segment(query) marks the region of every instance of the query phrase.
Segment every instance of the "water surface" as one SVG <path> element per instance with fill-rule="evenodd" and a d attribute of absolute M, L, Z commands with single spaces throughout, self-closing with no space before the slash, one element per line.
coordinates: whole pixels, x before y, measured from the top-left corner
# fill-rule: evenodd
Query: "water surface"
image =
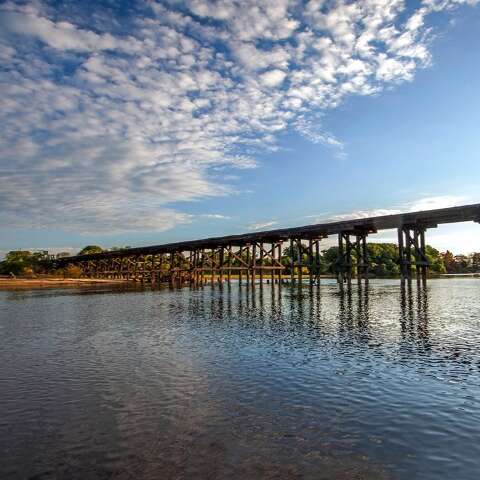
<path fill-rule="evenodd" d="M 475 279 L 431 280 L 426 290 L 402 290 L 397 281 L 373 281 L 368 288 L 340 294 L 332 282 L 311 290 L 265 285 L 252 291 L 238 285 L 192 290 L 121 290 L 112 287 L 0 292 L 0 479 L 243 479 L 247 478 L 304 479 L 479 479 L 480 471 L 480 281 Z"/>

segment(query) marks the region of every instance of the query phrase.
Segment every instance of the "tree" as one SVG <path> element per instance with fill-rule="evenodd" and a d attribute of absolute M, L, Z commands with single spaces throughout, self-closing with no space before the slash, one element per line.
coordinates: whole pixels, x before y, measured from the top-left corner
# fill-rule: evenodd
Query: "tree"
<path fill-rule="evenodd" d="M 475 273 L 480 273 L 480 253 L 473 253 L 471 256 L 471 261 L 472 271 Z"/>
<path fill-rule="evenodd" d="M 469 257 L 465 255 L 461 254 L 454 256 L 456 268 L 456 272 L 454 273 L 468 273 L 470 264 Z"/>
<path fill-rule="evenodd" d="M 335 267 L 337 262 L 338 256 L 338 246 L 333 246 L 328 249 L 322 251 L 322 255 L 320 260 L 321 268 L 321 273 L 325 274 L 326 273 L 335 273 Z"/>
<path fill-rule="evenodd" d="M 467 256 L 462 254 L 454 255 L 449 251 L 441 254 L 447 273 L 459 274 L 466 273 L 476 273 L 480 272 L 480 253 L 473 253 Z"/>
<path fill-rule="evenodd" d="M 438 250 L 434 248 L 429 245 L 425 247 L 426 256 L 429 262 L 431 271 L 436 273 L 443 274 L 447 272 L 446 265 L 445 267 L 444 259 Z"/>
<path fill-rule="evenodd" d="M 441 254 L 442 259 L 447 273 L 456 273 L 456 267 L 455 258 L 453 254 L 448 249 L 447 251 Z"/>
<path fill-rule="evenodd" d="M 42 273 L 47 271 L 52 267 L 52 262 L 47 252 L 14 251 L 10 251 L 6 256 L 4 261 L 0 263 L 0 272 L 4 274 L 10 274 L 19 275 L 29 273 Z"/>
<path fill-rule="evenodd" d="M 87 255 L 101 253 L 104 251 L 100 246 L 92 245 L 90 245 L 85 247 L 77 254 L 80 255 Z"/>
<path fill-rule="evenodd" d="M 32 253 L 29 251 L 10 251 L 6 256 L 4 261 L 2 263 L 2 273 L 18 275 L 24 272 L 26 269 L 31 267 L 32 258 Z"/>
<path fill-rule="evenodd" d="M 368 243 L 367 249 L 371 267 L 371 271 L 375 276 L 383 277 L 398 276 L 400 272 L 398 261 L 399 254 L 398 251 L 398 247 L 392 243 Z"/>
<path fill-rule="evenodd" d="M 393 243 L 369 243 L 367 246 L 371 274 L 378 277 L 394 277 L 400 275 L 399 254 L 397 245 Z M 320 273 L 335 273 L 338 265 L 338 246 L 332 246 L 322 252 L 319 260 L 320 268 Z M 426 255 L 431 267 L 431 271 L 438 273 L 444 273 L 445 269 L 442 257 L 438 251 L 430 246 L 426 246 Z M 292 252 L 296 263 L 297 261 L 298 250 L 295 244 L 292 251 L 289 246 L 283 251 L 282 263 L 288 267 L 290 264 L 291 256 Z M 352 265 L 355 269 L 356 261 L 356 248 L 352 252 Z M 305 253 L 302 258 L 305 260 Z"/>

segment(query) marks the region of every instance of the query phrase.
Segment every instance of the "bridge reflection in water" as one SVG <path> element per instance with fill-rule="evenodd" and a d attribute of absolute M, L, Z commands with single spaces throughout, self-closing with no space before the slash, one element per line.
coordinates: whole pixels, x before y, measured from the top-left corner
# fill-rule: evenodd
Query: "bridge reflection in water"
<path fill-rule="evenodd" d="M 410 283 L 415 276 L 418 283 L 426 284 L 429 262 L 426 253 L 426 231 L 441 224 L 471 221 L 480 222 L 480 204 L 457 207 L 320 224 L 160 245 L 58 259 L 57 266 L 61 268 L 71 265 L 79 266 L 84 277 L 119 279 L 151 284 L 168 283 L 175 287 L 187 285 L 198 287 L 210 283 L 229 283 L 234 280 L 252 287 L 267 282 L 274 284 L 287 281 L 301 285 L 306 279 L 310 285 L 320 284 L 321 241 L 331 235 L 336 235 L 338 239 L 338 256 L 332 267 L 340 286 L 351 288 L 353 277 L 359 284 L 368 282 L 370 265 L 367 246 L 367 235 L 383 230 L 396 229 L 398 234 L 398 261 L 400 268 L 402 283 Z M 281 249 L 289 246 L 290 255 L 284 256 Z"/>
<path fill-rule="evenodd" d="M 458 281 L 437 279 L 427 286 L 408 283 L 398 285 L 394 280 L 373 280 L 367 285 L 353 286 L 349 289 L 338 290 L 334 280 L 327 280 L 321 285 L 310 286 L 306 285 L 301 288 L 278 285 L 259 285 L 254 289 L 234 284 L 211 284 L 190 297 L 188 290 L 183 292 L 188 308 L 188 314 L 200 319 L 207 318 L 229 323 L 238 319 L 245 319 L 246 324 L 272 331 L 272 335 L 277 335 L 283 328 L 289 337 L 296 334 L 300 337 L 325 342 L 325 338 L 335 338 L 336 343 L 345 342 L 344 349 L 350 350 L 353 342 L 358 349 L 375 349 L 379 355 L 391 358 L 395 356 L 400 363 L 409 364 L 413 355 L 428 356 L 434 362 L 448 364 L 453 360 L 457 361 L 460 350 L 464 361 L 469 357 L 468 348 L 443 337 L 450 328 L 449 324 L 453 319 L 438 307 L 444 303 L 451 285 L 456 289 L 460 288 Z M 431 317 L 435 318 L 435 339 L 432 343 L 429 325 Z M 471 289 L 477 284 L 464 283 Z M 433 300 L 433 314 L 429 309 Z"/>
<path fill-rule="evenodd" d="M 0 323 L 5 341 L 0 356 L 3 371 L 0 410 L 5 418 L 0 450 L 10 452 L 0 466 L 0 478 L 34 478 L 51 471 L 64 478 L 203 478 L 335 478 L 400 479 L 477 478 L 480 443 L 471 440 L 479 437 L 479 329 L 480 283 L 474 279 L 431 280 L 426 287 L 376 279 L 364 284 L 340 291 L 334 280 L 324 280 L 321 286 L 258 285 L 254 289 L 234 282 L 181 289 L 126 283 L 68 289 L 0 292 L 3 299 Z M 36 439 L 30 444 L 25 447 L 25 438 Z"/>

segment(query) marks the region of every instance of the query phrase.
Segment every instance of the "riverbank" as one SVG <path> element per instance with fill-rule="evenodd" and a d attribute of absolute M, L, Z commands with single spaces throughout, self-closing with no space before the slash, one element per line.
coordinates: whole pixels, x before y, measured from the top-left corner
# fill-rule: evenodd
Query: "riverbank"
<path fill-rule="evenodd" d="M 0 290 L 9 290 L 41 288 L 75 287 L 102 284 L 123 284 L 127 282 L 123 280 L 105 279 L 82 279 L 60 278 L 0 278 Z"/>

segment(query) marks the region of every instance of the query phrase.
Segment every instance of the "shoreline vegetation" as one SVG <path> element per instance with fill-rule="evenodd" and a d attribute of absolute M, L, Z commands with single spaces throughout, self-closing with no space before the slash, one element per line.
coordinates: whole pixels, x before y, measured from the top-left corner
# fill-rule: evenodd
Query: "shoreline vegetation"
<path fill-rule="evenodd" d="M 50 254 L 46 251 L 34 252 L 18 250 L 7 253 L 4 260 L 0 262 L 0 289 L 23 288 L 48 288 L 54 286 L 76 286 L 94 284 L 125 284 L 134 285 L 138 282 L 128 281 L 124 279 L 84 278 L 81 270 L 77 265 L 71 264 L 62 269 L 58 269 L 56 265 L 56 259 L 60 257 L 68 257 L 68 252 L 55 256 Z M 429 274 L 430 278 L 467 276 L 471 277 L 480 276 L 480 253 L 473 253 L 469 255 L 455 255 L 448 251 L 443 253 L 427 244 L 426 249 L 426 256 L 430 265 Z M 400 278 L 400 266 L 398 260 L 398 246 L 393 243 L 376 243 L 372 242 L 367 245 L 370 268 L 370 278 Z M 319 256 L 313 259 L 314 275 L 323 278 L 335 278 L 339 267 L 338 262 L 339 254 L 337 246 L 331 246 L 321 252 Z M 299 252 L 297 246 L 291 247 L 287 246 L 282 250 L 281 263 L 285 268 L 283 277 L 288 282 L 290 278 L 292 258 L 296 259 L 302 258 L 303 266 L 311 262 L 303 250 Z M 78 255 L 86 255 L 100 253 L 107 251 L 122 251 L 131 247 L 114 247 L 109 250 L 104 250 L 101 246 L 89 245 L 81 250 Z M 216 273 L 206 271 L 206 278 L 210 281 L 213 274 L 217 278 Z M 232 263 L 232 268 L 240 265 L 239 260 L 235 259 Z M 303 274 L 309 275 L 308 267 L 302 267 Z M 168 262 L 161 265 L 161 269 L 168 270 Z M 352 264 L 356 264 L 355 251 L 352 255 Z M 269 260 L 267 259 L 263 265 L 268 268 Z M 231 275 L 231 279 L 236 279 L 237 275 Z M 294 266 L 296 273 L 299 267 Z M 248 257 L 244 260 L 248 263 Z"/>

